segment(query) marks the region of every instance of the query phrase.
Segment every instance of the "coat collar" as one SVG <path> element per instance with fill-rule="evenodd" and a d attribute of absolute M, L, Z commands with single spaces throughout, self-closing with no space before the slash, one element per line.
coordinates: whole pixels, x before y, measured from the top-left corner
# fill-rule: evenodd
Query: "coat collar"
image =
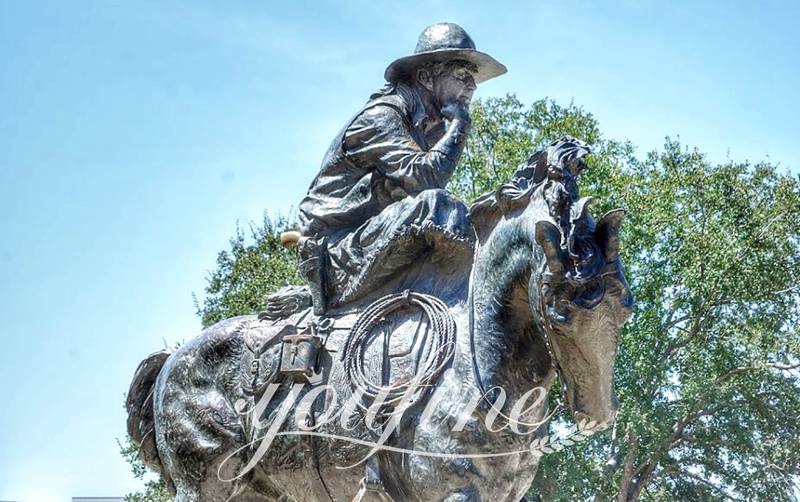
<path fill-rule="evenodd" d="M 398 83 L 396 86 L 396 92 L 404 101 L 408 108 L 408 112 L 412 126 L 424 132 L 432 119 L 426 110 L 424 102 L 420 94 L 417 89 L 404 83 Z"/>

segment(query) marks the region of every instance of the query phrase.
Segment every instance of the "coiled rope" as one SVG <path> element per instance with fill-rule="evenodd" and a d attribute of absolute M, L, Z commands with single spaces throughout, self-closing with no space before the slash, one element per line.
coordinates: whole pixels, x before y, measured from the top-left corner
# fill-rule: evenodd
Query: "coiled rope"
<path fill-rule="evenodd" d="M 445 303 L 433 296 L 407 290 L 403 293 L 388 295 L 372 303 L 358 318 L 352 328 L 343 352 L 346 379 L 354 390 L 362 392 L 364 397 L 373 402 L 379 395 L 386 395 L 382 400 L 384 410 L 392 410 L 402 399 L 412 386 L 423 389 L 432 385 L 455 354 L 456 324 Z M 416 306 L 424 312 L 432 332 L 431 347 L 416 376 L 409 381 L 400 382 L 392 385 L 379 385 L 371 382 L 364 372 L 364 357 L 370 338 L 370 333 L 392 313 L 407 306 Z M 361 408 L 366 411 L 368 407 L 358 403 Z"/>

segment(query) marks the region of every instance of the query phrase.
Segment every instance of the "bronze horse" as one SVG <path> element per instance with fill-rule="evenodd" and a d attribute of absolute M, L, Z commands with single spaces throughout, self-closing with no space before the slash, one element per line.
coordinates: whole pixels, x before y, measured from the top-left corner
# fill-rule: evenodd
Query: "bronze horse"
<path fill-rule="evenodd" d="M 281 339 L 288 327 L 307 325 L 312 315 L 304 310 L 278 322 L 244 316 L 221 321 L 173 352 L 162 351 L 141 362 L 128 395 L 129 433 L 140 446 L 142 460 L 160 473 L 179 502 L 221 500 L 275 501 L 285 495 L 300 501 L 386 500 L 405 501 L 520 501 L 529 488 L 541 456 L 527 451 L 546 432 L 547 399 L 515 416 L 514 400 L 533 388 L 549 389 L 556 372 L 562 381 L 565 401 L 576 423 L 601 431 L 613 421 L 618 405 L 614 392 L 613 369 L 621 327 L 629 317 L 633 301 L 618 255 L 622 210 L 611 211 L 596 223 L 587 212 L 588 199 L 579 199 L 575 180 L 589 151 L 579 140 L 565 138 L 536 154 L 515 180 L 475 203 L 470 211 L 478 242 L 472 263 L 434 264 L 424 256 L 402 276 L 388 283 L 371 299 L 407 289 L 441 298 L 454 325 L 453 351 L 435 380 L 401 416 L 385 445 L 366 461 L 367 471 L 380 472 L 378 482 L 364 491 L 364 460 L 382 429 L 357 420 L 354 425 L 326 419 L 355 397 L 342 362 L 348 351 L 347 334 L 369 301 L 327 313 L 329 334 L 319 357 L 318 380 L 334 391 L 318 393 L 310 409 L 286 408 L 317 387 L 296 385 L 276 371 L 281 354 Z M 373 336 L 365 358 L 389 360 L 390 381 L 406 381 L 414 376 L 413 347 L 421 347 L 419 314 L 410 310 L 397 313 L 386 337 Z M 283 410 L 287 415 L 267 450 L 259 449 L 265 432 Z M 369 373 L 386 384 L 386 365 Z M 265 405 L 262 394 L 270 381 L 273 394 Z M 302 423 L 313 428 L 314 434 L 297 434 Z M 507 402 L 495 401 L 503 391 Z"/>

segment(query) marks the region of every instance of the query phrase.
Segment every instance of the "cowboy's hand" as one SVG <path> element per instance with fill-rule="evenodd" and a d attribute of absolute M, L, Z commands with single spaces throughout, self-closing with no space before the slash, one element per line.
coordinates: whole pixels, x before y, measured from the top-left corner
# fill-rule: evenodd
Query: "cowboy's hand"
<path fill-rule="evenodd" d="M 445 103 L 441 110 L 442 115 L 449 121 L 458 121 L 462 122 L 466 125 L 471 125 L 471 119 L 469 113 L 469 104 L 461 101 L 450 101 L 452 102 Z"/>

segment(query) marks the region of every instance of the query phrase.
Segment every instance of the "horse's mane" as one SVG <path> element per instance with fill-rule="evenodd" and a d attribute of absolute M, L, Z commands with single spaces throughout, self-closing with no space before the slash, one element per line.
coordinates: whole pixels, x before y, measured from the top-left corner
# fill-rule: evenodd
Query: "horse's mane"
<path fill-rule="evenodd" d="M 475 229 L 480 242 L 493 230 L 503 215 L 518 207 L 528 204 L 535 190 L 542 182 L 535 185 L 530 185 L 526 178 L 516 178 L 504 184 L 494 191 L 486 193 L 475 200 L 469 209 L 470 219 Z"/>
<path fill-rule="evenodd" d="M 566 172 L 575 178 L 584 167 L 583 159 L 591 153 L 590 147 L 582 141 L 570 136 L 565 136 L 560 139 L 552 142 L 547 147 L 532 154 L 527 161 L 517 168 L 509 181 L 493 191 L 480 195 L 469 208 L 470 217 L 477 230 L 479 235 L 485 235 L 497 222 L 500 215 L 528 203 L 536 188 L 548 180 L 548 173 L 551 169 Z"/>
<path fill-rule="evenodd" d="M 593 237 L 595 223 L 587 211 L 591 198 L 579 198 L 575 179 L 585 167 L 584 158 L 592 152 L 589 146 L 582 141 L 569 136 L 565 136 L 536 152 L 513 174 L 511 180 L 498 188 L 479 197 L 469 208 L 470 217 L 480 242 L 484 242 L 503 216 L 518 208 L 528 205 L 535 194 L 540 193 L 548 207 L 551 218 L 562 233 L 562 244 L 576 266 L 571 276 L 581 282 L 588 280 L 597 275 L 602 265 L 602 254 Z"/>

